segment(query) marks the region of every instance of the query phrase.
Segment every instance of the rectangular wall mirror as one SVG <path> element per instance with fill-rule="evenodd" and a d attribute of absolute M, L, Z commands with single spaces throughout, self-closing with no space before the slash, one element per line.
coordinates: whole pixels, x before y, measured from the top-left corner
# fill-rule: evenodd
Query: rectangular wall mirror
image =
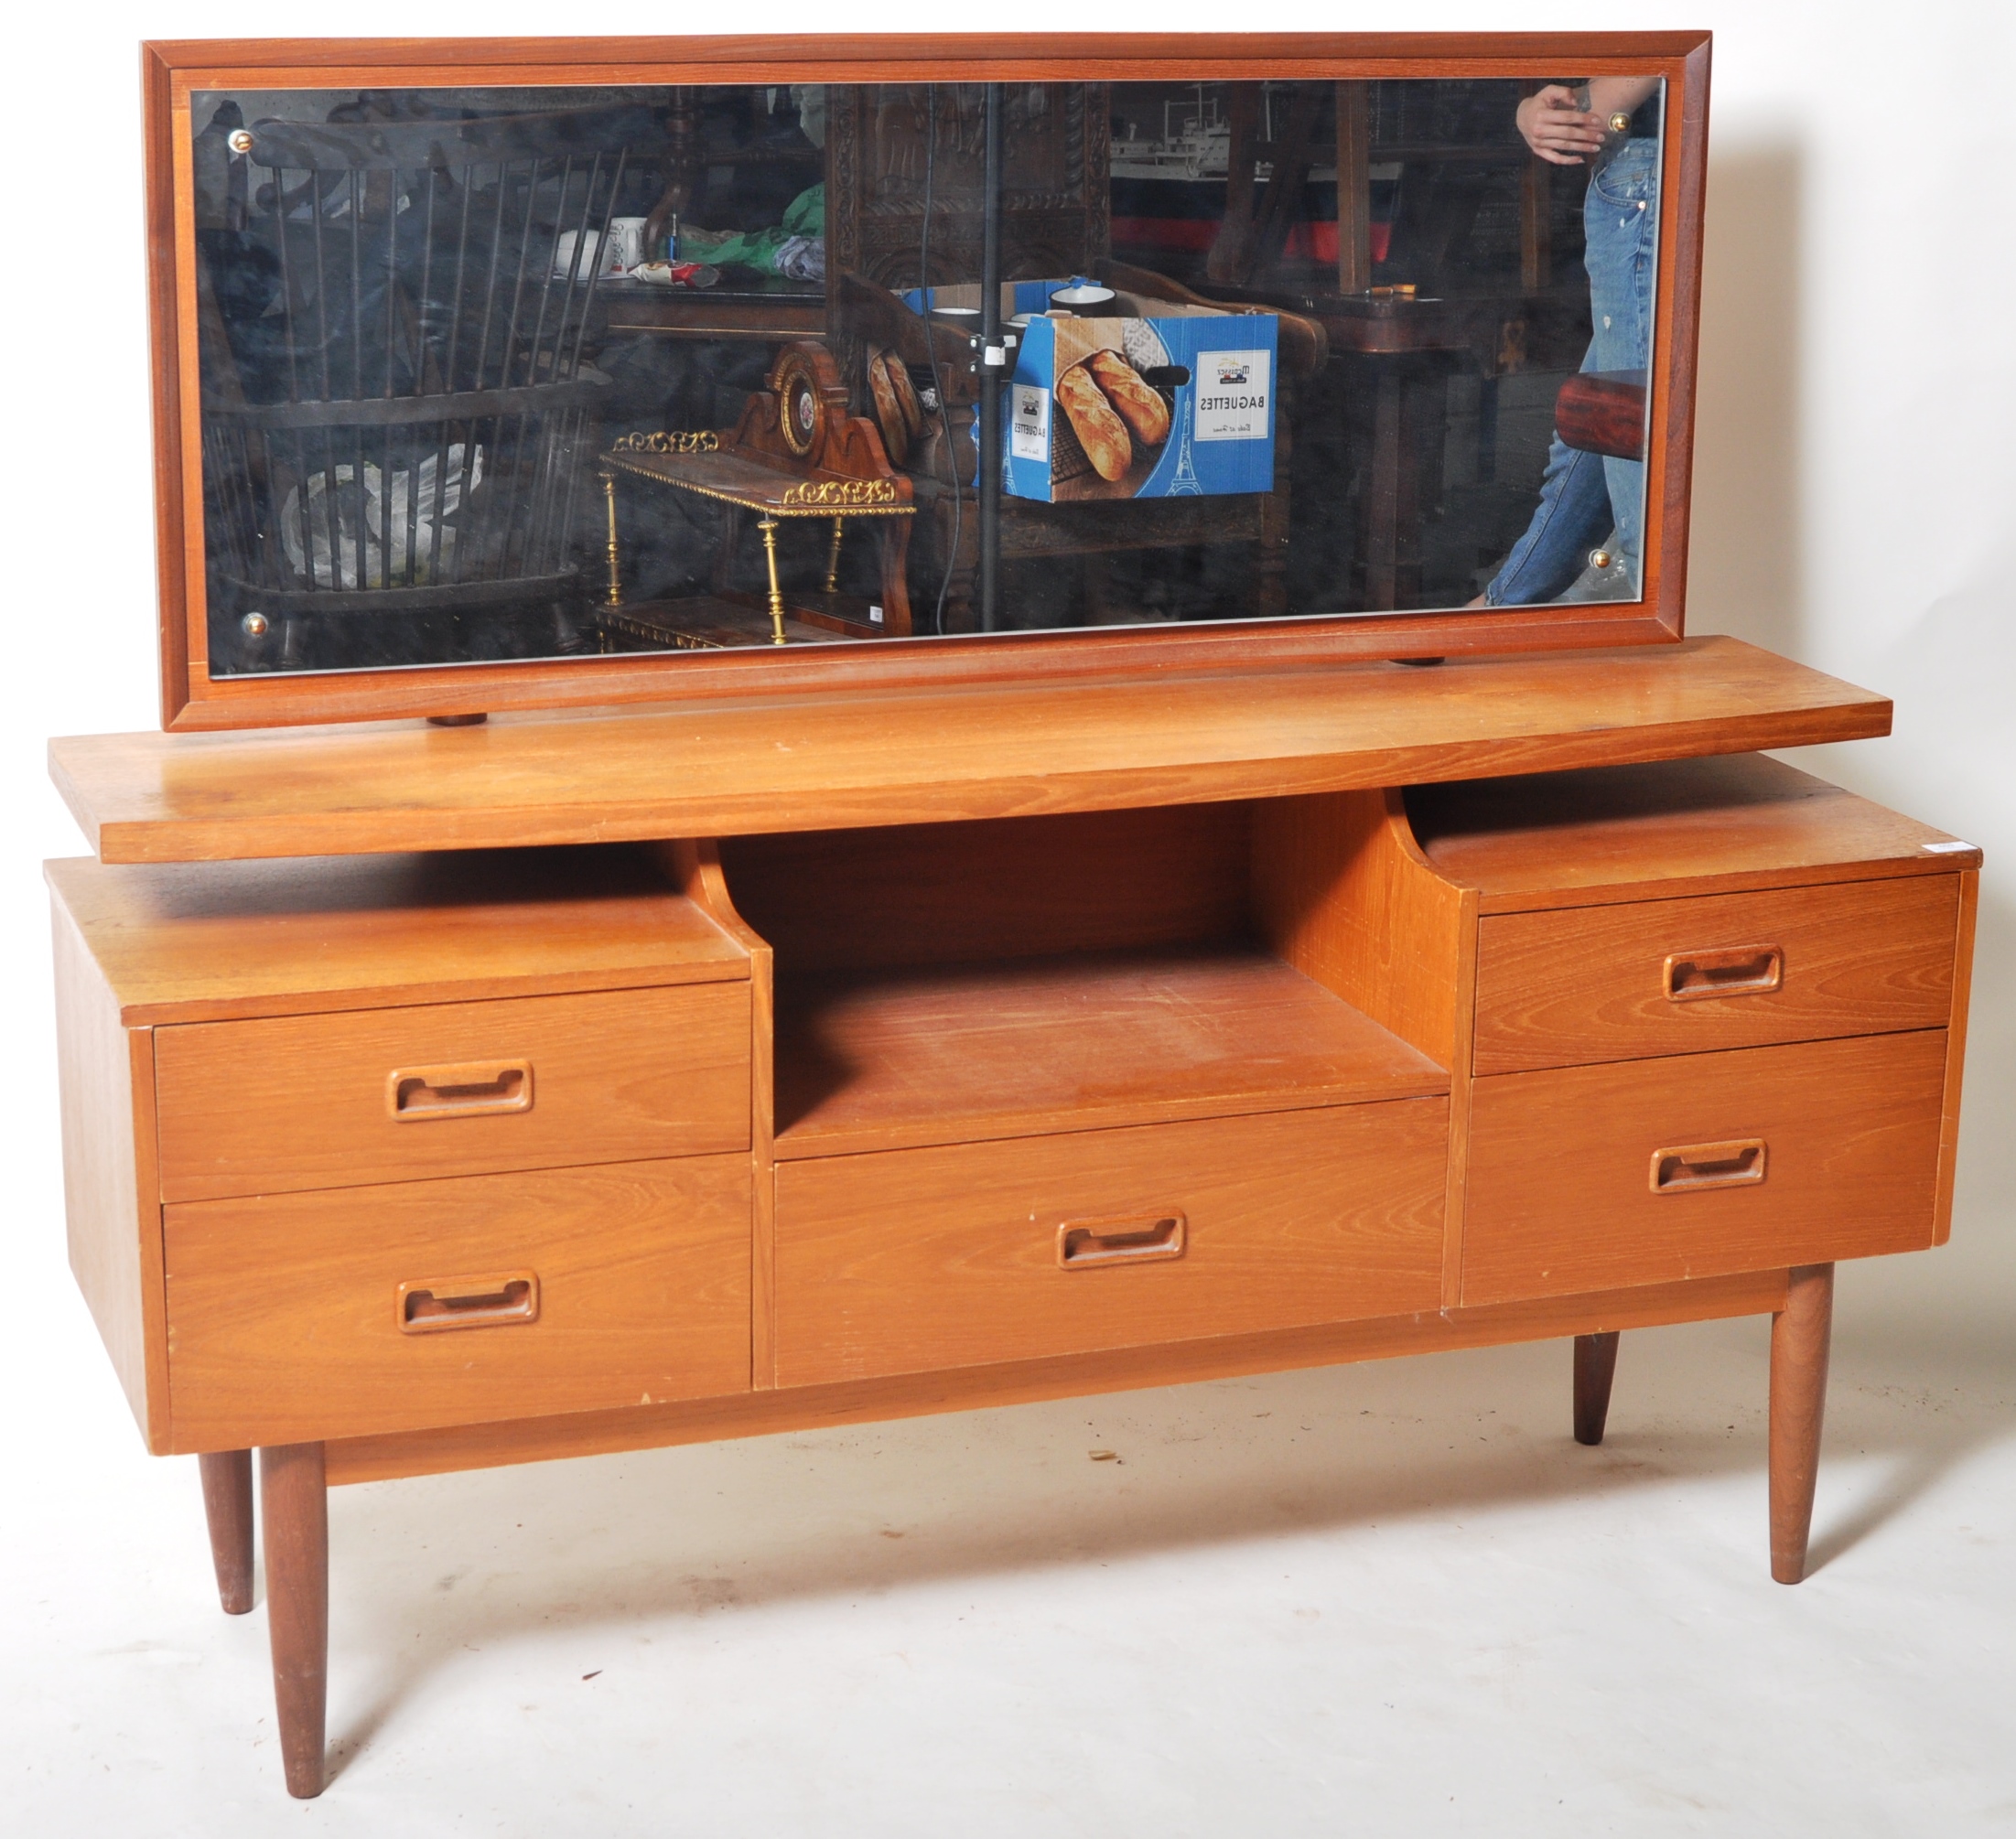
<path fill-rule="evenodd" d="M 479 710 L 987 672 L 1418 655 L 1669 639 L 1680 632 L 1707 48 L 1699 34 L 1592 38 L 987 40 L 981 54 L 953 41 L 554 41 L 534 70 L 503 45 L 186 45 L 149 47 L 166 719 L 183 726 Z"/>

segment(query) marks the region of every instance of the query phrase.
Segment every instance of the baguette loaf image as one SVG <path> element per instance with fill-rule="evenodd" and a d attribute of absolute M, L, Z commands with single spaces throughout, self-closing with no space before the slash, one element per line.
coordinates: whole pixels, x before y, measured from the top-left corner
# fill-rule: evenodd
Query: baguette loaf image
<path fill-rule="evenodd" d="M 1127 427 L 1084 363 L 1070 368 L 1055 383 L 1055 395 L 1094 471 L 1106 482 L 1116 482 L 1125 475 L 1133 458 L 1132 442 Z"/>
<path fill-rule="evenodd" d="M 922 433 L 923 423 L 923 412 L 907 367 L 893 351 L 884 352 L 885 370 L 889 382 L 895 395 L 910 436 L 914 439 Z"/>
<path fill-rule="evenodd" d="M 1085 364 L 1135 437 L 1145 447 L 1159 446 L 1168 439 L 1172 419 L 1166 399 L 1146 382 L 1123 355 L 1111 350 L 1100 350 L 1089 358 Z"/>
<path fill-rule="evenodd" d="M 900 468 L 908 457 L 909 426 L 901 409 L 900 396 L 889 372 L 899 366 L 880 350 L 873 351 L 868 362 L 868 379 L 874 405 L 876 424 L 881 435 L 885 450 L 890 464 Z"/>

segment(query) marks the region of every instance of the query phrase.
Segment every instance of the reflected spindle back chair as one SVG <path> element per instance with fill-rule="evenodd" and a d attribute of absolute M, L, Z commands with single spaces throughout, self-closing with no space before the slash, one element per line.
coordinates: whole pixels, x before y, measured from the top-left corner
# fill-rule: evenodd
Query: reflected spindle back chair
<path fill-rule="evenodd" d="M 663 133 L 643 109 L 604 110 L 463 119 L 253 124 L 231 133 L 231 152 L 251 167 L 227 224 L 199 231 L 205 329 L 203 425 L 212 665 L 278 644 L 284 667 L 395 661 L 426 627 L 437 641 L 440 617 L 505 611 L 563 618 L 579 578 L 570 536 L 606 380 L 585 357 L 610 219 L 634 192 L 647 204 L 655 184 L 646 168 Z"/>

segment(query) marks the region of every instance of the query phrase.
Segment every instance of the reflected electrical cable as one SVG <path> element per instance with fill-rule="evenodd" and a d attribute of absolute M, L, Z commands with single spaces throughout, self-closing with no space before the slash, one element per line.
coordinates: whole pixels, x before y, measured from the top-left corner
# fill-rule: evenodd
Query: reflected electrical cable
<path fill-rule="evenodd" d="M 933 612 L 933 634 L 943 637 L 944 606 L 956 561 L 962 528 L 963 506 L 956 457 L 952 451 L 953 437 L 949 409 L 940 371 L 932 323 L 932 291 L 929 277 L 929 253 L 933 192 L 936 116 L 936 84 L 927 84 L 927 118 L 925 127 L 925 171 L 919 289 L 923 309 L 927 348 L 943 436 L 942 446 L 949 468 L 954 506 L 952 535 Z"/>

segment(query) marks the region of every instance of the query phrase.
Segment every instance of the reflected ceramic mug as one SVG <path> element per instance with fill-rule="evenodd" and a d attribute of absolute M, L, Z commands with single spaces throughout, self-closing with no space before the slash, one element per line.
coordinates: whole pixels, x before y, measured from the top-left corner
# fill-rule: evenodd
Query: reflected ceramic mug
<path fill-rule="evenodd" d="M 643 259 L 644 217 L 615 217 L 609 221 L 606 238 L 602 238 L 602 258 L 599 272 L 604 277 L 620 277 L 640 265 Z M 555 247 L 554 272 L 556 278 L 566 278 L 574 273 L 577 261 L 592 261 L 599 232 L 592 229 L 585 232 L 571 231 L 561 232 Z M 576 249 L 585 242 L 585 247 L 578 257 Z"/>
<path fill-rule="evenodd" d="M 1115 289 L 1093 284 L 1086 284 L 1054 290 L 1049 296 L 1051 310 L 1078 317 L 1120 317 L 1122 309 L 1116 305 Z"/>

